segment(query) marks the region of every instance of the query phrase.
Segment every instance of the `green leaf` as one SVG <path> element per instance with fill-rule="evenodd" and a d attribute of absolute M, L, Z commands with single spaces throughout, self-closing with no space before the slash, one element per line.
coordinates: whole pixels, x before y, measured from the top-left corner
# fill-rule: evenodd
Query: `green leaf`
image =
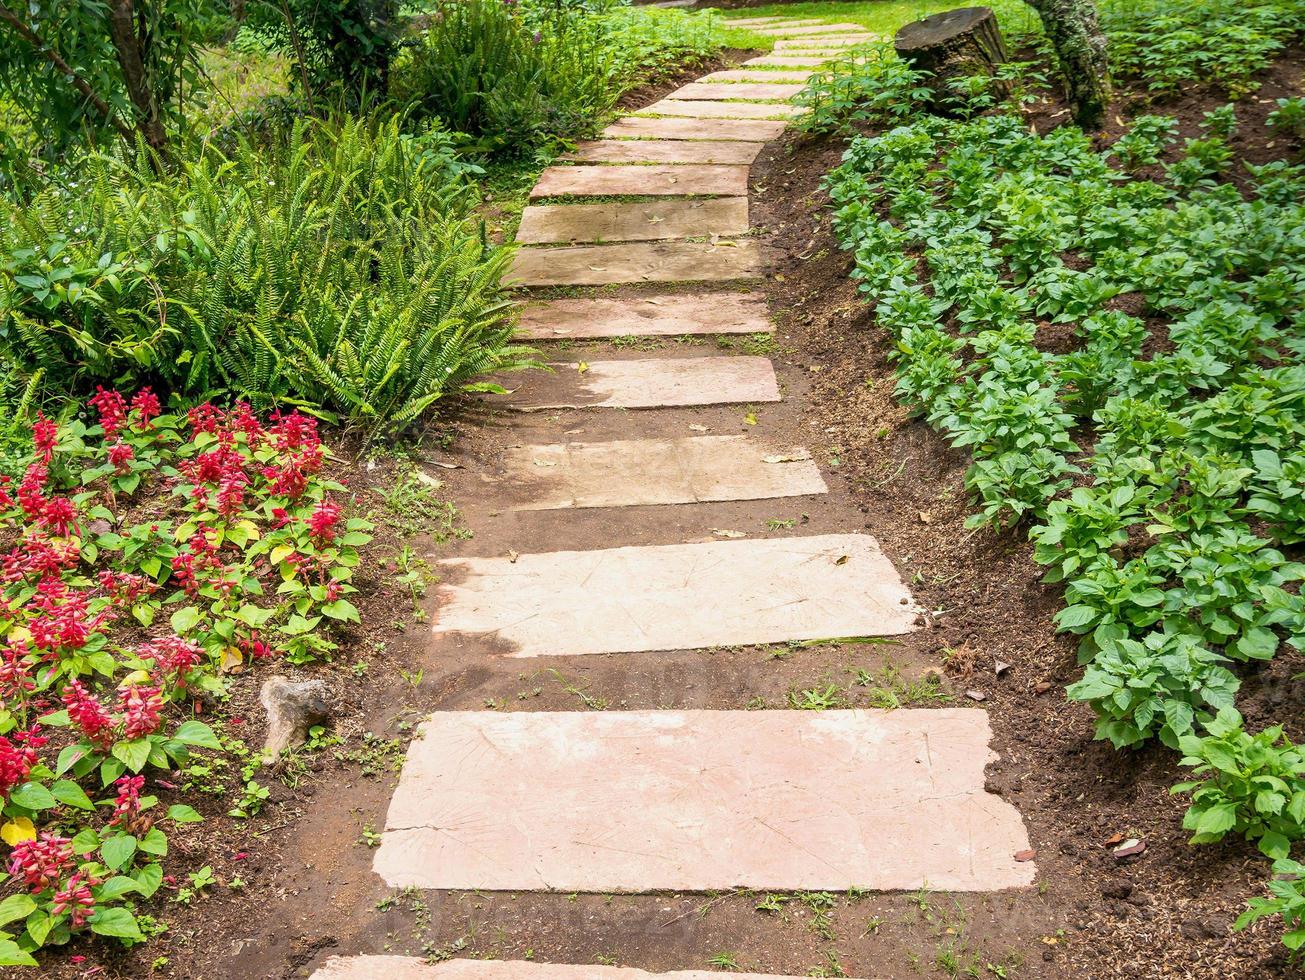
<path fill-rule="evenodd" d="M 135 773 L 139 773 L 144 767 L 148 761 L 152 744 L 148 739 L 143 737 L 124 742 L 120 741 L 115 743 L 112 749 L 112 755 Z"/>
<path fill-rule="evenodd" d="M 209 726 L 198 721 L 189 720 L 180 724 L 172 738 L 188 745 L 215 750 L 221 750 L 221 745 Z"/>
<path fill-rule="evenodd" d="M 184 804 L 177 804 L 169 807 L 167 814 L 169 818 L 180 823 L 201 822 L 205 819 L 193 807 Z"/>
<path fill-rule="evenodd" d="M 96 831 L 90 828 L 84 828 L 75 835 L 70 843 L 75 853 L 83 856 L 94 852 L 100 845 L 100 839 Z"/>
<path fill-rule="evenodd" d="M 203 618 L 203 614 L 197 607 L 187 606 L 174 611 L 170 618 L 170 624 L 173 631 L 180 635 L 183 635 L 200 623 Z"/>
<path fill-rule="evenodd" d="M 162 884 L 163 874 L 161 865 L 157 863 L 152 863 L 142 866 L 135 874 L 136 889 L 143 897 L 148 898 L 152 896 Z"/>
<path fill-rule="evenodd" d="M 105 865 L 111 869 L 118 870 L 124 867 L 131 859 L 137 850 L 138 842 L 136 838 L 128 834 L 120 834 L 103 842 L 100 849 Z"/>
<path fill-rule="evenodd" d="M 168 849 L 167 837 L 156 827 L 152 827 L 140 842 L 140 851 L 157 856 L 166 856 Z"/>
<path fill-rule="evenodd" d="M 25 922 L 26 931 L 32 942 L 37 947 L 43 945 L 54 924 L 54 918 L 39 909 L 28 916 Z"/>
<path fill-rule="evenodd" d="M 127 893 L 138 890 L 136 881 L 130 877 L 120 875 L 109 879 L 97 888 L 96 893 L 97 900 L 102 902 L 118 898 Z"/>
<path fill-rule="evenodd" d="M 1196 817 L 1190 825 L 1185 824 L 1186 828 L 1202 834 L 1222 834 L 1233 828 L 1236 824 L 1236 818 L 1237 806 L 1231 802 L 1213 805 L 1201 811 L 1195 811 Z"/>
<path fill-rule="evenodd" d="M 14 894 L 0 901 L 0 927 L 20 919 L 25 918 L 38 907 L 36 903 L 28 894 Z"/>
<path fill-rule="evenodd" d="M 58 802 L 91 812 L 96 808 L 85 792 L 75 783 L 69 780 L 59 780 L 51 785 L 50 789 L 51 793 Z"/>
<path fill-rule="evenodd" d="M 140 931 L 135 916 L 122 906 L 99 909 L 90 920 L 91 931 L 98 935 L 126 939 L 139 942 L 145 940 Z"/>
<path fill-rule="evenodd" d="M 34 782 L 26 782 L 10 793 L 9 801 L 29 810 L 43 810 L 55 807 L 58 801 L 46 787 Z"/>
<path fill-rule="evenodd" d="M 1056 615 L 1055 619 L 1059 629 L 1063 631 L 1072 631 L 1081 629 L 1096 621 L 1100 615 L 1099 611 L 1085 605 L 1070 605 Z"/>
<path fill-rule="evenodd" d="M 1288 857 L 1290 850 L 1290 842 L 1287 837 L 1277 832 L 1269 831 L 1262 836 L 1258 843 L 1259 850 L 1271 859 L 1279 859 Z"/>
<path fill-rule="evenodd" d="M 360 618 L 357 608 L 351 603 L 344 599 L 338 599 L 334 602 L 321 606 L 321 613 L 335 620 L 343 621 L 360 622 Z"/>
<path fill-rule="evenodd" d="M 37 961 L 29 954 L 25 952 L 14 942 L 8 939 L 0 939 L 0 966 L 38 966 Z"/>

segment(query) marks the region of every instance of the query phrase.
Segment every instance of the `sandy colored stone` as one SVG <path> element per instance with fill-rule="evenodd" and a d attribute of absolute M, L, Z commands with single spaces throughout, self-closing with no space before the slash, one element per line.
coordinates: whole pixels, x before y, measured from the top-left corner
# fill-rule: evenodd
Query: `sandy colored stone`
<path fill-rule="evenodd" d="M 614 139 L 580 143 L 574 152 L 564 154 L 560 159 L 593 163 L 650 163 L 683 164 L 748 165 L 754 161 L 765 143 L 758 142 L 629 139 Z"/>
<path fill-rule="evenodd" d="M 509 278 L 526 287 L 560 285 L 597 285 L 648 282 L 723 281 L 760 277 L 770 265 L 770 252 L 753 240 L 741 240 L 736 242 L 661 242 L 543 248 L 525 247 L 516 252 Z"/>
<path fill-rule="evenodd" d="M 621 298 L 572 298 L 524 304 L 516 336 L 530 341 L 627 336 L 671 336 L 707 334 L 773 333 L 774 327 L 768 318 L 765 297 L 758 293 L 716 292 L 697 294 L 678 294 Z"/>
<path fill-rule="evenodd" d="M 651 973 L 634 968 L 584 964 L 579 965 L 461 958 L 432 963 L 420 958 L 391 955 L 365 955 L 348 957 L 331 957 L 309 980 L 720 980 L 720 973 L 694 970 L 663 973 Z M 732 973 L 733 980 L 800 980 L 760 974 Z"/>
<path fill-rule="evenodd" d="M 699 79 L 699 83 L 710 84 L 743 82 L 774 83 L 804 83 L 815 73 L 808 71 L 780 71 L 733 69 L 713 72 Z"/>
<path fill-rule="evenodd" d="M 787 104 L 763 104 L 739 102 L 681 101 L 665 98 L 638 111 L 640 115 L 678 116 L 705 119 L 757 119 L 790 118 L 803 114 L 806 110 Z"/>
<path fill-rule="evenodd" d="M 633 139 L 654 138 L 663 140 L 767 142 L 781 135 L 787 126 L 783 121 L 743 120 L 728 119 L 709 121 L 694 119 L 625 117 L 605 129 L 601 135 L 608 138 Z"/>
<path fill-rule="evenodd" d="M 837 51 L 848 48 L 860 46 L 876 40 L 876 35 L 866 34 L 857 36 L 829 37 L 784 40 L 776 41 L 773 53 L 778 53 L 820 50 Z"/>
<path fill-rule="evenodd" d="M 984 789 L 985 765 L 995 759 L 987 713 L 978 709 L 937 709 L 794 711 L 440 711 L 426 720 L 409 750 L 373 866 L 390 888 L 587 892 L 703 891 L 742 888 L 773 891 L 909 890 L 982 891 L 1030 886 L 1035 878 L 1034 864 L 1015 862 L 1012 855 L 1027 848 L 1027 833 L 1017 809 Z"/>
<path fill-rule="evenodd" d="M 628 360 L 551 363 L 552 373 L 538 372 L 514 375 L 511 382 L 520 386 L 509 394 L 489 397 L 519 411 L 564 408 L 647 408 L 780 401 L 772 364 L 767 358 L 746 356 L 710 356 L 679 358 L 644 358 Z"/>
<path fill-rule="evenodd" d="M 857 24 L 840 23 L 830 24 L 825 23 L 809 24 L 794 23 L 764 26 L 754 29 L 755 33 L 776 37 L 788 37 L 834 35 L 859 35 L 865 32 L 864 26 Z"/>
<path fill-rule="evenodd" d="M 766 55 L 750 59 L 744 62 L 744 66 L 771 66 L 818 67 L 827 64 L 831 59 L 821 56 L 788 56 Z"/>
<path fill-rule="evenodd" d="M 607 442 L 576 442 L 508 448 L 504 453 L 501 480 L 514 500 L 513 511 L 693 503 L 698 502 L 764 499 L 821 494 L 828 491 L 818 468 L 805 448 L 765 445 L 742 434 L 671 439 L 616 440 Z"/>
<path fill-rule="evenodd" d="M 433 629 L 438 657 L 439 642 L 454 635 L 492 636 L 514 657 L 561 656 L 688 649 L 858 636 L 891 636 L 913 631 L 918 613 L 896 571 L 873 537 L 860 534 L 833 534 L 775 539 L 747 539 L 522 555 L 517 558 L 464 558 L 439 561 L 438 609 Z"/>
<path fill-rule="evenodd" d="M 789 83 L 751 83 L 747 82 L 725 83 L 710 83 L 700 82 L 688 84 L 673 92 L 667 97 L 676 100 L 745 100 L 779 102 L 785 102 L 803 91 L 804 85 Z"/>
<path fill-rule="evenodd" d="M 528 207 L 524 209 L 516 240 L 525 243 L 599 242 L 639 241 L 693 237 L 738 235 L 748 232 L 748 201 L 746 197 L 719 198 L 630 203 L 572 204 Z"/>
<path fill-rule="evenodd" d="M 735 27 L 746 27 L 750 29 L 757 26 L 772 26 L 786 24 L 795 26 L 816 25 L 824 22 L 817 19 L 790 19 L 776 16 L 774 17 L 742 18 L 727 18 L 721 21 L 721 26 L 728 28 Z"/>
<path fill-rule="evenodd" d="M 747 196 L 748 166 L 701 165 L 684 165 L 631 165 L 596 166 L 582 165 L 548 167 L 542 174 L 530 194 L 531 200 L 555 196 L 657 195 L 665 196 L 708 195 Z"/>

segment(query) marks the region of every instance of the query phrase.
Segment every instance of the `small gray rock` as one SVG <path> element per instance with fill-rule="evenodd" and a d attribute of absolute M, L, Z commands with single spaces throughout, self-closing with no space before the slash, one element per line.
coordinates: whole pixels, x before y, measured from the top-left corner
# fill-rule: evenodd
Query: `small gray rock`
<path fill-rule="evenodd" d="M 324 681 L 318 679 L 294 682 L 280 675 L 269 678 L 262 686 L 259 700 L 268 714 L 268 730 L 263 752 L 265 757 L 276 758 L 286 749 L 300 745 L 305 741 L 309 727 L 330 717 L 329 691 Z"/>

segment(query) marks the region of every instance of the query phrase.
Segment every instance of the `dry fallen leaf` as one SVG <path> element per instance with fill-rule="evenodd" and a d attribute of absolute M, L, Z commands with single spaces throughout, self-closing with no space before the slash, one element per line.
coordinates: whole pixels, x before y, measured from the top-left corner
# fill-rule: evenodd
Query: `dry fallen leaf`
<path fill-rule="evenodd" d="M 514 550 L 509 550 L 508 554 L 509 562 L 512 563 L 516 563 L 519 557 L 519 553 Z"/>
<path fill-rule="evenodd" d="M 589 368 L 588 363 L 582 361 L 577 365 L 577 369 L 578 373 L 582 374 L 587 372 Z"/>
<path fill-rule="evenodd" d="M 746 537 L 745 532 L 725 529 L 718 529 L 712 528 L 712 533 L 717 537 L 733 539 L 742 538 Z"/>
<path fill-rule="evenodd" d="M 705 432 L 709 431 L 709 427 L 695 423 L 691 423 L 687 426 L 690 430 L 700 432 Z"/>
<path fill-rule="evenodd" d="M 755 412 L 748 412 L 744 418 L 744 424 L 757 426 L 758 422 Z"/>
<path fill-rule="evenodd" d="M 551 467 L 556 466 L 556 462 L 544 459 L 534 459 L 533 461 L 534 465 L 542 467 Z"/>
<path fill-rule="evenodd" d="M 787 455 L 770 455 L 763 457 L 763 462 L 768 463 L 783 463 L 809 460 L 809 456 L 805 454 L 789 454 Z"/>

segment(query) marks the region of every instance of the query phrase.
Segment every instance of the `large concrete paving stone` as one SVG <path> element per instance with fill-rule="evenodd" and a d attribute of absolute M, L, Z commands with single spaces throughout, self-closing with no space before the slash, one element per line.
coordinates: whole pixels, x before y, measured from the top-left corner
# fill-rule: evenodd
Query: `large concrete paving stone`
<path fill-rule="evenodd" d="M 572 204 L 527 207 L 523 210 L 516 241 L 535 244 L 546 243 L 619 241 L 639 241 L 696 237 L 741 235 L 748 231 L 748 202 L 746 196 L 634 203 Z"/>
<path fill-rule="evenodd" d="M 872 536 L 857 534 L 832 534 L 778 539 L 750 539 L 520 555 L 516 558 L 460 558 L 439 562 L 438 608 L 433 629 L 435 640 L 455 635 L 492 636 L 513 657 L 560 656 L 676 650 L 848 637 L 897 635 L 913 631 L 918 612 L 896 571 Z"/>
<path fill-rule="evenodd" d="M 691 165 L 626 165 L 596 166 L 582 165 L 549 167 L 543 172 L 530 194 L 531 199 L 559 196 L 645 195 L 674 196 L 703 195 L 747 196 L 748 166 Z"/>
<path fill-rule="evenodd" d="M 916 890 L 987 891 L 1030 886 L 1035 866 L 1013 860 L 1029 843 L 1017 809 L 984 789 L 985 766 L 995 758 L 987 714 L 980 709 L 937 709 L 802 711 L 772 710 L 569 712 L 441 711 L 426 719 L 408 752 L 373 867 L 391 888 L 585 892 L 709 891 L 742 888 L 772 891 Z"/>
<path fill-rule="evenodd" d="M 562 155 L 561 159 L 589 163 L 649 163 L 682 164 L 748 165 L 754 161 L 765 143 L 760 142 L 630 139 L 612 139 L 580 143 L 573 152 Z"/>
<path fill-rule="evenodd" d="M 860 35 L 865 33 L 865 26 L 857 24 L 842 23 L 828 24 L 784 24 L 763 26 L 753 29 L 755 33 L 776 37 L 818 36 L 825 35 Z"/>
<path fill-rule="evenodd" d="M 798 56 L 767 55 L 755 57 L 742 63 L 746 66 L 772 66 L 783 67 L 787 66 L 800 67 L 818 67 L 826 64 L 832 59 L 822 56 Z"/>
<path fill-rule="evenodd" d="M 553 373 L 536 372 L 513 376 L 519 387 L 505 395 L 489 395 L 489 400 L 504 403 L 510 408 L 526 411 L 565 408 L 646 408 L 775 402 L 780 398 L 772 364 L 767 358 L 744 356 L 713 356 L 682 358 L 654 358 L 549 364 Z"/>
<path fill-rule="evenodd" d="M 808 71 L 759 70 L 731 69 L 713 72 L 700 78 L 699 82 L 705 84 L 752 82 L 772 84 L 777 82 L 803 84 L 815 73 Z"/>
<path fill-rule="evenodd" d="M 876 35 L 866 34 L 867 35 L 852 36 L 782 40 L 776 42 L 773 53 L 777 54 L 791 52 L 822 50 L 835 51 L 864 45 L 877 39 Z"/>
<path fill-rule="evenodd" d="M 773 333 L 774 327 L 768 318 L 766 301 L 763 295 L 730 292 L 696 293 L 623 298 L 572 298 L 523 304 L 516 336 L 530 341 L 631 336 L 677 336 L 684 335 Z"/>
<path fill-rule="evenodd" d="M 500 481 L 508 487 L 515 511 L 697 503 L 701 502 L 766 499 L 826 493 L 827 487 L 807 449 L 766 445 L 741 434 L 670 439 L 646 439 L 517 446 L 504 451 Z"/>
<path fill-rule="evenodd" d="M 521 286 L 598 285 L 650 282 L 723 281 L 761 277 L 771 265 L 771 252 L 755 241 L 741 240 L 736 242 L 663 242 L 519 249 L 514 258 L 510 276 Z"/>
<path fill-rule="evenodd" d="M 487 960 L 464 958 L 432 963 L 420 958 L 391 955 L 364 955 L 348 957 L 331 957 L 309 980 L 720 980 L 719 972 L 693 970 L 662 973 L 651 973 L 636 968 L 583 964 L 577 965 L 519 961 Z M 732 973 L 733 980 L 799 980 L 753 973 Z"/>
<path fill-rule="evenodd" d="M 782 17 L 759 17 L 753 18 L 724 19 L 719 25 L 727 28 L 740 27 L 746 27 L 750 29 L 754 27 L 782 25 L 802 26 L 817 25 L 825 22 L 817 19 L 790 19 Z"/>
<path fill-rule="evenodd" d="M 802 114 L 807 110 L 787 104 L 764 104 L 744 102 L 676 100 L 668 97 L 639 110 L 638 115 L 674 116 L 704 119 L 788 119 Z"/>
<path fill-rule="evenodd" d="M 703 82 L 696 82 L 685 85 L 669 94 L 668 98 L 675 100 L 749 100 L 767 102 L 784 102 L 794 97 L 804 89 L 804 84 L 771 82 L 737 82 L 720 84 Z"/>
<path fill-rule="evenodd" d="M 686 118 L 664 118 L 625 117 L 603 130 L 603 137 L 614 139 L 635 139 L 654 138 L 664 140 L 769 142 L 784 133 L 786 125 L 782 120 L 756 120 L 724 119 L 711 121 Z"/>

